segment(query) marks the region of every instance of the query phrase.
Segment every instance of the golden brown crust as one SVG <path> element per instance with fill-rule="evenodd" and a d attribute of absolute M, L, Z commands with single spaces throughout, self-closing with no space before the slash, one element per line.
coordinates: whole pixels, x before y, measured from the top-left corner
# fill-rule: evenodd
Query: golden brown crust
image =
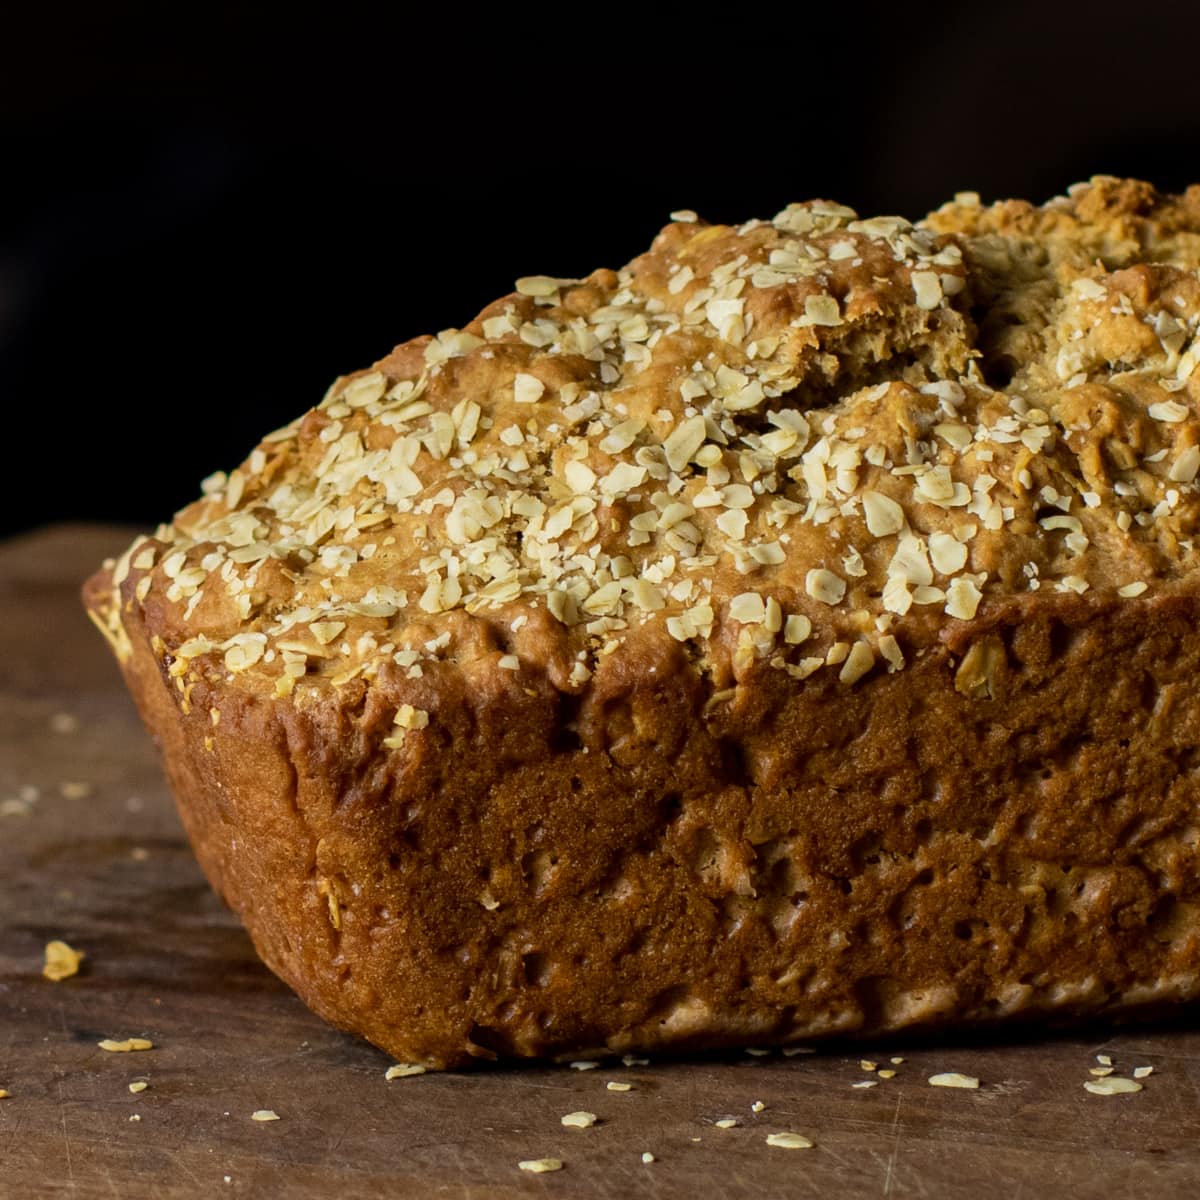
<path fill-rule="evenodd" d="M 320 407 L 264 441 L 241 468 L 88 585 L 87 605 L 112 642 L 165 760 L 201 863 L 248 925 L 263 956 L 318 1011 L 405 1057 L 445 1065 L 482 1053 L 527 1055 L 756 1041 L 1137 1002 L 1197 990 L 1195 794 L 1189 757 L 1200 746 L 1193 549 L 1200 450 L 1193 340 L 1200 314 L 1200 190 L 1163 198 L 1145 184 L 1101 178 L 1042 208 L 959 199 L 916 227 L 815 202 L 733 230 L 677 220 L 630 267 L 576 283 L 531 277 L 465 329 L 404 344 L 371 370 L 338 382 Z"/>

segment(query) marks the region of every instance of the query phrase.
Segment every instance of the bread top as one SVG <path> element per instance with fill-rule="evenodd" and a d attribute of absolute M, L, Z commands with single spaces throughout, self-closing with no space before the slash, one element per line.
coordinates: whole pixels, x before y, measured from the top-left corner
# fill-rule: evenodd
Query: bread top
<path fill-rule="evenodd" d="M 872 671 L 896 671 L 928 640 L 1028 596 L 1064 592 L 1122 598 L 1176 585 L 1194 569 L 1199 460 L 1200 186 L 1166 197 L 1145 183 L 1100 176 L 1041 207 L 1014 200 L 987 207 L 965 193 L 915 225 L 816 200 L 734 228 L 678 213 L 645 253 L 619 271 L 599 270 L 581 281 L 529 276 L 465 327 L 405 342 L 368 370 L 339 379 L 317 407 L 265 438 L 238 469 L 206 480 L 204 497 L 128 550 L 92 601 L 98 621 L 122 652 L 125 614 L 136 605 L 175 675 L 204 674 L 298 703 L 374 679 L 422 679 L 432 662 L 471 654 L 504 671 L 546 671 L 559 689 L 579 692 L 627 640 L 671 639 L 723 680 L 770 668 L 803 678 L 826 671 L 849 687 Z M 423 718 L 420 708 L 397 714 L 399 734 Z"/>

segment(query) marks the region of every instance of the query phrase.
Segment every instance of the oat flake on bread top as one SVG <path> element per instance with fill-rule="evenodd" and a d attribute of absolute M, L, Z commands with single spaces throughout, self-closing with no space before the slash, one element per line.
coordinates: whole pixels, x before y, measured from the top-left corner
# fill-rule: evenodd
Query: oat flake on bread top
<path fill-rule="evenodd" d="M 406 342 L 369 370 L 338 381 L 318 407 L 264 439 L 239 469 L 207 480 L 205 496 L 125 554 L 114 569 L 114 602 L 98 620 L 122 651 L 121 601 L 144 605 L 177 678 L 197 669 L 244 676 L 243 684 L 302 702 L 304 692 L 396 671 L 419 679 L 423 662 L 456 652 L 476 616 L 503 633 L 496 665 L 517 672 L 531 656 L 566 690 L 581 690 L 599 661 L 645 624 L 654 624 L 702 657 L 724 655 L 736 677 L 764 665 L 801 677 L 828 670 L 849 686 L 872 670 L 896 671 L 939 624 L 976 619 L 991 604 L 1036 590 L 1136 596 L 1191 569 L 1197 520 L 1200 186 L 1168 198 L 1144 183 L 1100 176 L 1039 208 L 1016 200 L 985 207 L 967 193 L 915 225 L 895 216 L 866 219 L 825 200 L 789 206 L 772 220 L 711 227 L 682 212 L 631 265 L 576 281 L 532 275 L 464 328 Z M 397 717 L 397 739 L 428 718 L 406 704 Z"/>

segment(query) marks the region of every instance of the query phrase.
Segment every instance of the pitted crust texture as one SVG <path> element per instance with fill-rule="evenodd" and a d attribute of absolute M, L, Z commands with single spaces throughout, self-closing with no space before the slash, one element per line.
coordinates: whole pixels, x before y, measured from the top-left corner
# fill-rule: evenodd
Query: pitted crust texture
<path fill-rule="evenodd" d="M 1087 1008 L 1194 992 L 1199 950 L 1184 866 L 1194 864 L 1193 785 L 1166 778 L 1198 715 L 1180 665 L 1193 651 L 1200 392 L 1200 189 L 1165 198 L 1143 183 L 1099 177 L 1042 207 L 961 196 L 916 225 L 818 200 L 733 229 L 682 214 L 629 266 L 573 281 L 531 275 L 464 328 L 409 341 L 368 370 L 337 381 L 319 406 L 264 439 L 241 466 L 91 582 L 86 597 L 158 739 L 202 864 L 245 919 L 263 955 L 318 1011 L 406 1056 L 444 1065 L 470 1055 L 764 1040 L 1064 1007 Z M 1084 917 L 1112 962 L 1091 972 L 1065 953 L 1066 909 L 1047 906 L 1035 957 L 1023 959 L 1043 867 L 1101 896 Z M 1107 831 L 1085 863 L 1049 830 L 1088 811 Z M 915 885 L 878 865 L 907 863 L 960 918 L 944 931 L 935 904 L 900 903 Z M 1151 772 L 1140 803 L 1111 829 L 1094 805 L 1129 805 L 1123 758 Z M 1117 889 L 1141 919 L 1174 923 L 1157 950 L 1112 914 Z M 861 947 L 901 937 L 910 973 Z M 736 965 L 704 950 L 740 938 Z M 1112 675 L 1112 695 L 1074 697 Z"/>

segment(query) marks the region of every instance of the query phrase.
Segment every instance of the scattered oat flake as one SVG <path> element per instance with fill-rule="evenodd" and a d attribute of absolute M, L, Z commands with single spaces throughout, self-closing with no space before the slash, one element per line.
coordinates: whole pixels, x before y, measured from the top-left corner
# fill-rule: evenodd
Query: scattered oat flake
<path fill-rule="evenodd" d="M 760 1113 L 765 1110 L 766 1106 L 763 1102 L 757 1100 L 752 1103 L 750 1107 L 752 1112 L 756 1113 Z"/>
<path fill-rule="evenodd" d="M 267 1109 L 260 1109 L 251 1114 L 251 1120 L 258 1122 L 267 1122 L 276 1121 L 280 1119 L 279 1115 L 273 1110 Z"/>
<path fill-rule="evenodd" d="M 574 1061 L 569 1064 L 572 1069 L 583 1071 L 595 1069 L 599 1065 L 597 1061 L 583 1060 Z"/>
<path fill-rule="evenodd" d="M 80 723 L 74 715 L 66 712 L 60 712 L 53 715 L 50 720 L 50 727 L 53 732 L 60 734 L 70 734 L 78 731 Z"/>
<path fill-rule="evenodd" d="M 631 1055 L 624 1055 L 622 1060 L 623 1065 L 627 1067 L 640 1066 L 645 1066 L 649 1065 L 650 1060 L 647 1058 L 638 1057 Z"/>
<path fill-rule="evenodd" d="M 1112 1066 L 1112 1057 L 1106 1054 L 1097 1054 L 1096 1056 L 1097 1062 L 1104 1066 Z"/>
<path fill-rule="evenodd" d="M 730 1118 L 723 1118 L 714 1122 L 714 1127 L 721 1129 L 728 1129 L 737 1127 L 738 1123 L 736 1119 Z"/>
<path fill-rule="evenodd" d="M 810 1139 L 797 1133 L 784 1131 L 777 1133 L 767 1134 L 766 1143 L 770 1146 L 789 1149 L 803 1149 L 812 1148 L 814 1144 Z"/>
<path fill-rule="evenodd" d="M 760 1057 L 769 1055 L 770 1051 L 766 1049 L 754 1047 L 747 1047 L 744 1051 L 746 1054 L 751 1056 Z"/>
<path fill-rule="evenodd" d="M 128 1084 L 128 1090 L 132 1093 L 136 1094 L 142 1092 L 147 1089 L 148 1085 L 147 1081 L 136 1081 Z"/>
<path fill-rule="evenodd" d="M 597 1114 L 584 1110 L 579 1110 L 563 1115 L 560 1121 L 563 1125 L 570 1128 L 589 1128 L 596 1124 Z"/>
<path fill-rule="evenodd" d="M 859 1067 L 865 1071 L 875 1071 L 877 1068 L 877 1063 L 869 1060 L 860 1060 Z"/>
<path fill-rule="evenodd" d="M 902 1057 L 892 1057 L 888 1060 L 894 1065 L 899 1065 L 903 1064 L 906 1060 Z"/>
<path fill-rule="evenodd" d="M 800 1046 L 785 1047 L 782 1052 L 785 1057 L 791 1057 L 799 1055 L 816 1053 L 814 1047 Z"/>
<path fill-rule="evenodd" d="M 1089 1074 L 1098 1077 L 1105 1077 L 1113 1074 L 1115 1068 L 1111 1066 L 1103 1066 L 1097 1067 L 1089 1068 Z"/>
<path fill-rule="evenodd" d="M 1120 1077 L 1107 1077 L 1099 1079 L 1090 1079 L 1084 1082 L 1083 1087 L 1087 1092 L 1098 1095 L 1111 1095 L 1131 1093 L 1141 1091 L 1144 1085 L 1131 1079 Z"/>
<path fill-rule="evenodd" d="M 45 945 L 45 962 L 41 973 L 46 979 L 56 982 L 64 980 L 77 974 L 82 960 L 85 956 L 83 952 L 75 950 L 65 942 L 60 940 L 53 940 Z"/>
<path fill-rule="evenodd" d="M 642 1153 L 641 1158 L 641 1162 L 644 1164 L 649 1164 L 656 1161 L 655 1157 L 652 1153 L 647 1151 Z"/>
<path fill-rule="evenodd" d="M 878 1073 L 879 1078 L 886 1079 L 894 1078 L 897 1074 L 895 1070 L 889 1069 L 880 1069 Z"/>
<path fill-rule="evenodd" d="M 128 1119 L 129 1123 L 130 1122 L 136 1123 L 142 1120 L 140 1114 L 132 1114 Z"/>
<path fill-rule="evenodd" d="M 929 1077 L 928 1083 L 933 1086 L 966 1089 L 979 1089 L 980 1083 L 978 1078 L 954 1072 L 936 1074 Z"/>
<path fill-rule="evenodd" d="M 62 781 L 59 786 L 60 793 L 64 798 L 73 800 L 86 798 L 92 791 L 92 785 L 86 782 L 78 781 Z"/>
<path fill-rule="evenodd" d="M 606 1085 L 607 1090 L 614 1092 L 627 1092 L 633 1090 L 633 1085 L 626 1082 L 608 1081 Z"/>
<path fill-rule="evenodd" d="M 1142 1079 L 1151 1075 L 1154 1070 L 1154 1066 L 1140 1066 L 1135 1068 L 1132 1072 L 1134 1079 Z"/>
<path fill-rule="evenodd" d="M 153 1042 L 148 1039 L 135 1037 L 119 1041 L 112 1039 L 105 1039 L 97 1043 L 100 1049 L 110 1052 L 121 1053 L 140 1051 L 146 1051 L 154 1048 Z"/>
<path fill-rule="evenodd" d="M 11 1097 L 11 1093 L 5 1089 L 0 1089 L 0 1099 L 6 1099 Z"/>
<path fill-rule="evenodd" d="M 869 1089 L 877 1086 L 877 1080 L 864 1080 L 853 1083 L 851 1086 L 856 1089 Z"/>
<path fill-rule="evenodd" d="M 390 1081 L 400 1078 L 422 1075 L 427 1072 L 425 1066 L 418 1064 L 402 1064 L 390 1066 L 385 1073 L 385 1080 Z"/>
<path fill-rule="evenodd" d="M 518 1163 L 518 1169 L 533 1173 L 546 1173 L 560 1170 L 564 1167 L 563 1161 L 555 1158 L 542 1158 L 531 1160 L 523 1160 Z"/>

